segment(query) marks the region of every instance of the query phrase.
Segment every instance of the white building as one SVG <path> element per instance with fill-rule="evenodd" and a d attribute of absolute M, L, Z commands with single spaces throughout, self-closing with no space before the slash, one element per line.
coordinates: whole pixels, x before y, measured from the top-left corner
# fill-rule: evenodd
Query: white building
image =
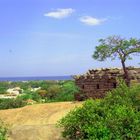
<path fill-rule="evenodd" d="M 41 89 L 41 87 L 37 87 L 39 88 L 31 88 L 31 91 L 35 92 L 36 91 Z"/>
<path fill-rule="evenodd" d="M 20 87 L 17 87 L 13 88 L 9 89 L 8 88 L 7 93 L 12 94 L 19 95 L 21 92 L 22 94 L 22 91 L 24 90 L 20 89 Z"/>

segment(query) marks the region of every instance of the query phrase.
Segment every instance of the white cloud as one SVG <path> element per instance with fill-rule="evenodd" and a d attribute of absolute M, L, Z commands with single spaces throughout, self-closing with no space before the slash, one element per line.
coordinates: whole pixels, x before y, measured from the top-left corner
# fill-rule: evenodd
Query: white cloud
<path fill-rule="evenodd" d="M 84 16 L 80 18 L 80 21 L 85 24 L 87 25 L 94 26 L 99 25 L 106 21 L 108 19 L 100 19 L 89 16 Z"/>
<path fill-rule="evenodd" d="M 54 18 L 59 19 L 65 18 L 71 15 L 75 10 L 71 8 L 66 8 L 68 9 L 58 9 L 54 11 L 47 13 L 44 14 L 44 16 L 50 17 Z"/>

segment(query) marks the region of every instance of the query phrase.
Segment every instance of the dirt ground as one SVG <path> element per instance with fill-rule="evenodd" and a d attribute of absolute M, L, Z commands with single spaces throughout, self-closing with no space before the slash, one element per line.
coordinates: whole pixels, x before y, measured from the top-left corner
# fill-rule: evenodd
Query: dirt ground
<path fill-rule="evenodd" d="M 5 123 L 9 125 L 9 139 L 7 140 L 62 140 L 61 133 L 62 130 L 61 129 L 56 127 L 56 125 L 55 125 L 58 120 L 67 114 L 70 110 L 74 109 L 74 108 L 82 105 L 82 102 L 60 102 L 58 103 L 54 103 L 38 104 L 27 106 L 26 106 L 22 108 L 15 109 L 1 110 L 0 113 L 0 119 L 2 119 Z"/>

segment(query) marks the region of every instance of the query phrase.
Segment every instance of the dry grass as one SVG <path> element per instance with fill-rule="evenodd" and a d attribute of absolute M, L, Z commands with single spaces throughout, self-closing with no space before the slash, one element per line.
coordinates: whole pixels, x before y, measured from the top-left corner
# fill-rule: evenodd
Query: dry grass
<path fill-rule="evenodd" d="M 58 140 L 63 138 L 60 138 L 60 129 L 56 128 L 56 126 L 55 125 L 58 120 L 67 114 L 70 110 L 76 108 L 74 107 L 81 106 L 82 104 L 82 102 L 62 102 L 60 103 L 55 103 L 39 104 L 28 106 L 26 106 L 22 108 L 5 110 L 1 110 L 0 113 L 0 117 L 3 121 L 11 126 L 9 134 L 10 136 L 9 140 L 54 140 Z"/>

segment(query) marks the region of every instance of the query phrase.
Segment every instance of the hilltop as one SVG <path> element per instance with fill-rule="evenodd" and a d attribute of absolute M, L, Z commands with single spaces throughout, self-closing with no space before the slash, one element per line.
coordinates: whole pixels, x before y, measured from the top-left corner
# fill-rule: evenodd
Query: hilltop
<path fill-rule="evenodd" d="M 9 133 L 9 140 L 19 140 L 20 137 L 20 140 L 49 140 L 47 139 L 56 140 L 62 140 L 61 135 L 60 137 L 61 132 L 60 128 L 56 128 L 56 126 L 55 125 L 58 120 L 64 116 L 72 109 L 78 106 L 82 106 L 82 102 L 58 102 L 60 103 L 56 103 L 38 104 L 32 105 L 23 107 L 23 108 L 14 109 L 2 110 L 0 112 L 0 117 L 5 123 L 9 124 L 10 128 Z"/>

